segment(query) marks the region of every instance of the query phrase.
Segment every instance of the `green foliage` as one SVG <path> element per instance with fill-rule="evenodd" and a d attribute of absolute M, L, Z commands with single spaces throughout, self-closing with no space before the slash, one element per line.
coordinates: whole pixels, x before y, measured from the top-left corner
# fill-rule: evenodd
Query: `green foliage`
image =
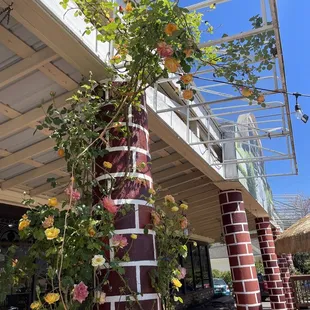
<path fill-rule="evenodd" d="M 160 294 L 162 303 L 166 310 L 170 310 L 175 309 L 175 302 L 183 302 L 182 298 L 177 295 L 179 288 L 173 284 L 173 279 L 179 279 L 183 278 L 180 271 L 180 256 L 187 258 L 187 244 L 188 238 L 184 231 L 188 227 L 188 223 L 184 211 L 182 211 L 183 204 L 179 205 L 175 203 L 173 197 L 169 196 L 166 196 L 164 204 L 162 206 L 156 205 L 155 210 L 153 213 L 153 229 L 156 233 L 156 238 L 158 262 L 158 268 L 152 271 L 151 276 L 152 284 L 158 294 Z"/>
<path fill-rule="evenodd" d="M 294 254 L 293 257 L 294 267 L 295 267 L 297 272 L 301 274 L 310 274 L 310 253 L 296 253 L 298 254 Z"/>
<path fill-rule="evenodd" d="M 255 264 L 256 269 L 257 273 L 264 274 L 265 274 L 263 263 L 260 261 L 256 261 Z"/>
<path fill-rule="evenodd" d="M 130 148 L 131 135 L 128 124 L 129 107 L 140 111 L 141 97 L 146 89 L 171 73 L 180 72 L 179 83 L 185 99 L 194 100 L 191 83 L 192 75 L 186 74 L 207 66 L 212 66 L 215 71 L 214 75 L 236 83 L 235 87 L 240 91 L 240 85 L 253 89 L 249 97 L 252 101 L 260 95 L 255 88 L 258 73 L 272 66 L 270 54 L 274 44 L 273 34 L 268 33 L 227 43 L 220 47 L 227 49 L 224 55 L 215 47 L 199 48 L 200 38 L 204 31 L 212 35 L 214 28 L 208 23 L 203 23 L 201 14 L 189 11 L 171 0 L 142 0 L 138 2 L 127 0 L 125 8 L 119 7 L 116 2 L 97 0 L 76 0 L 75 16 L 82 16 L 90 26 L 85 29 L 85 35 L 97 31 L 97 41 L 113 43 L 116 51 L 114 55 L 109 55 L 108 71 L 111 76 L 103 83 L 96 82 L 91 75 L 88 81 L 83 81 L 78 91 L 69 98 L 64 106 L 58 102 L 55 93 L 50 93 L 54 103 L 47 109 L 45 118 L 36 130 L 49 130 L 59 156 L 65 159 L 71 179 L 65 186 L 67 197 L 59 203 L 56 198 L 51 198 L 47 204 L 39 205 L 30 197 L 22 203 L 29 208 L 19 223 L 20 238 L 31 245 L 27 255 L 12 265 L 13 249 L 8 252 L 7 263 L 0 277 L 0 298 L 5 298 L 8 283 L 13 285 L 34 274 L 46 282 L 48 292 L 56 294 L 54 302 L 48 306 L 41 294 L 46 294 L 41 287 L 37 287 L 38 309 L 72 310 L 81 308 L 80 304 L 74 300 L 72 292 L 81 280 L 88 288 L 89 294 L 82 307 L 90 310 L 99 301 L 94 299 L 96 293 L 101 293 L 102 284 L 108 284 L 109 271 L 117 272 L 124 284 L 122 292 L 130 292 L 127 305 L 132 308 L 139 304 L 137 297 L 138 292 L 132 292 L 123 276 L 125 270 L 119 263 L 130 261 L 129 248 L 122 259 L 117 258 L 100 264 L 107 272 L 102 272 L 91 262 L 96 254 L 107 260 L 106 253 L 112 249 L 116 252 L 121 248 L 120 241 L 116 246 L 106 241 L 114 235 L 114 212 L 107 209 L 116 207 L 110 197 L 112 190 L 121 189 L 133 169 L 129 155 L 124 178 L 119 182 L 108 173 L 112 163 L 94 164 L 97 158 L 107 154 L 111 140 L 125 138 Z M 155 193 L 151 193 L 150 203 L 156 206 L 153 215 L 153 223 L 144 228 L 146 235 L 153 230 L 157 235 L 158 268 L 151 272 L 152 284 L 160 295 L 166 310 L 174 309 L 174 303 L 183 301 L 177 294 L 181 284 L 178 279 L 182 277 L 178 259 L 179 255 L 185 257 L 187 253 L 185 229 L 188 224 L 184 212 L 188 206 L 176 204 L 173 197 L 167 196 L 163 206 L 156 205 Z M 97 184 L 97 170 L 111 176 L 106 183 Z M 261 18 L 255 17 L 251 20 L 254 28 L 261 26 Z M 118 213 L 124 215 L 131 210 L 125 205 Z M 48 180 L 53 188 L 59 185 L 54 177 Z M 232 283 L 229 274 L 221 274 L 227 283 Z M 99 202 L 93 206 L 94 187 Z M 68 0 L 60 1 L 64 9 L 68 8 Z M 258 65 L 252 65 L 251 60 L 253 56 Z M 38 262 L 44 262 L 43 272 Z M 126 69 L 120 71 L 120 65 Z"/>

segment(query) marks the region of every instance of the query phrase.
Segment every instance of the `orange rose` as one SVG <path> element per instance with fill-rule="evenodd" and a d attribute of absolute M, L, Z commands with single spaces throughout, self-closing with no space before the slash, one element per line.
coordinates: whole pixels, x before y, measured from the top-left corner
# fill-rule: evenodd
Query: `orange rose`
<path fill-rule="evenodd" d="M 265 99 L 264 95 L 259 95 L 257 99 L 257 102 L 261 104 L 262 103 L 266 100 Z"/>
<path fill-rule="evenodd" d="M 183 51 L 186 56 L 186 58 L 190 57 L 192 55 L 193 49 L 190 49 L 188 48 Z"/>
<path fill-rule="evenodd" d="M 193 98 L 194 94 L 192 90 L 184 90 L 183 93 L 183 98 L 186 100 L 191 100 Z"/>
<path fill-rule="evenodd" d="M 246 97 L 250 97 L 253 93 L 253 91 L 248 88 L 242 88 L 241 92 L 242 94 L 242 96 Z"/>
<path fill-rule="evenodd" d="M 165 58 L 165 60 L 164 65 L 167 70 L 172 73 L 175 73 L 178 69 L 180 66 L 180 65 L 177 59 L 176 59 L 172 57 L 169 57 Z"/>
<path fill-rule="evenodd" d="M 172 23 L 168 23 L 165 27 L 165 30 L 164 30 L 166 34 L 170 36 L 177 30 L 178 30 L 178 29 L 177 25 Z"/>
<path fill-rule="evenodd" d="M 193 77 L 192 74 L 186 74 L 182 76 L 181 79 L 181 80 L 184 84 L 188 84 L 192 82 L 193 81 Z"/>
<path fill-rule="evenodd" d="M 61 148 L 57 150 L 59 151 L 57 152 L 59 157 L 63 157 L 65 153 L 64 149 Z"/>

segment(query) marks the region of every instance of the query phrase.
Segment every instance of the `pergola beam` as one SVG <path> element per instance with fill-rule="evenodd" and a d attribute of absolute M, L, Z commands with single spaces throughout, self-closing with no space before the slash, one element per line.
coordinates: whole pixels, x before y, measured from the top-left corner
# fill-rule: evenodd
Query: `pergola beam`
<path fill-rule="evenodd" d="M 18 80 L 32 72 L 38 69 L 42 66 L 45 65 L 51 61 L 55 60 L 59 57 L 53 50 L 48 47 L 46 47 L 34 53 L 13 65 L 7 68 L 0 72 L 0 88 L 4 87 Z"/>
<path fill-rule="evenodd" d="M 197 171 L 178 177 L 162 183 L 160 185 L 161 189 L 164 190 L 170 188 L 172 188 L 178 185 L 180 185 L 184 183 L 190 182 L 194 180 L 203 176 L 204 176 L 200 171 Z"/>
<path fill-rule="evenodd" d="M 189 170 L 193 168 L 194 168 L 192 164 L 188 163 L 186 163 L 172 168 L 166 169 L 163 171 L 158 172 L 153 174 L 153 178 L 155 182 L 155 183 L 159 183 L 158 180 L 167 179 L 165 178 L 173 177 L 173 176 Z"/>
<path fill-rule="evenodd" d="M 164 167 L 171 164 L 175 163 L 175 162 L 180 160 L 184 158 L 180 154 L 176 152 L 175 153 L 168 155 L 168 156 L 157 159 L 152 162 L 152 171 L 156 172 L 155 171 Z"/>
<path fill-rule="evenodd" d="M 21 150 L 11 154 L 1 159 L 0 160 L 0 169 L 3 169 L 11 166 L 18 163 L 23 162 L 28 159 L 48 150 L 55 146 L 55 141 L 49 138 L 42 141 L 25 148 Z"/>
<path fill-rule="evenodd" d="M 31 123 L 33 123 L 42 120 L 45 116 L 45 112 L 53 102 L 55 107 L 60 108 L 67 104 L 66 99 L 70 97 L 75 91 L 71 91 L 57 97 L 53 100 L 48 101 L 41 106 L 35 108 L 15 118 L 0 125 L 0 139 L 13 134 L 16 132 L 20 131 L 25 128 L 30 127 Z"/>
<path fill-rule="evenodd" d="M 190 184 L 186 183 L 176 186 L 165 191 L 161 191 L 159 197 L 159 199 L 163 199 L 164 197 L 165 196 L 169 194 L 174 195 L 181 193 L 185 193 L 188 191 L 192 191 L 192 190 L 200 187 L 205 186 L 209 183 L 209 179 L 207 177 L 206 179 L 202 178 L 191 182 Z"/>
<path fill-rule="evenodd" d="M 168 146 L 165 142 L 161 140 L 161 141 L 154 143 L 153 142 L 150 146 L 150 152 L 153 153 L 161 151 L 168 147 Z"/>
<path fill-rule="evenodd" d="M 43 166 L 26 172 L 22 174 L 16 176 L 1 183 L 1 186 L 2 190 L 5 190 L 26 182 L 40 177 L 50 173 L 58 169 L 64 168 L 66 166 L 66 162 L 64 158 L 62 158 L 47 164 Z"/>
<path fill-rule="evenodd" d="M 4 44 L 8 48 L 21 58 L 25 59 L 31 59 L 31 56 L 38 53 L 33 49 L 16 36 L 6 28 L 0 25 L 0 43 Z M 67 75 L 51 63 L 47 63 L 37 69 L 63 87 L 67 90 L 72 90 L 78 87 L 77 83 Z M 25 62 L 24 64 L 18 66 L 25 66 Z M 27 61 L 31 63 L 30 60 Z"/>
<path fill-rule="evenodd" d="M 62 178 L 56 179 L 57 184 L 55 188 L 52 187 L 50 183 L 46 183 L 35 188 L 29 191 L 29 195 L 32 196 L 32 197 L 43 193 L 54 189 L 60 187 L 58 186 L 62 186 L 65 184 L 70 182 L 70 176 L 67 176 Z"/>

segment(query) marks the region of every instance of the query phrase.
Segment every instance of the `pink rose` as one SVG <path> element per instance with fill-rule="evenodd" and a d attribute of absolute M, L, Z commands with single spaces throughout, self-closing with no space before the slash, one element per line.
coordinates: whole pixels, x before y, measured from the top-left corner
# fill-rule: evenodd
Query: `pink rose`
<path fill-rule="evenodd" d="M 72 197 L 73 202 L 74 201 L 78 201 L 80 199 L 81 195 L 79 191 L 75 189 L 73 189 L 72 185 L 68 187 L 67 187 L 64 192 L 70 197 Z"/>
<path fill-rule="evenodd" d="M 79 302 L 79 303 L 83 303 L 88 296 L 89 292 L 88 291 L 88 287 L 82 282 L 78 283 L 80 284 L 74 285 L 73 296 L 73 300 L 75 300 Z"/>
<path fill-rule="evenodd" d="M 123 248 L 127 246 L 128 244 L 127 238 L 122 235 L 114 235 L 111 240 L 112 246 L 117 247 Z"/>
<path fill-rule="evenodd" d="M 181 228 L 182 230 L 186 229 L 188 225 L 188 221 L 186 217 L 183 217 L 180 221 Z"/>
<path fill-rule="evenodd" d="M 185 278 L 186 274 L 186 268 L 179 266 L 179 270 L 180 274 L 178 276 L 179 281 L 180 280 Z"/>
<path fill-rule="evenodd" d="M 106 210 L 112 214 L 116 214 L 118 211 L 118 207 L 115 205 L 113 200 L 109 197 L 104 197 L 101 202 L 102 202 L 103 206 Z"/>
<path fill-rule="evenodd" d="M 172 47 L 164 42 L 159 42 L 157 45 L 157 51 L 160 56 L 163 57 L 163 58 L 172 56 L 174 52 Z"/>

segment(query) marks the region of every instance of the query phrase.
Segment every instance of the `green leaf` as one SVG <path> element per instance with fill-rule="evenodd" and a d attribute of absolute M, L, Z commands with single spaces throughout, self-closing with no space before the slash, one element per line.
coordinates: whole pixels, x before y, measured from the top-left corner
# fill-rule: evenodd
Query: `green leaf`
<path fill-rule="evenodd" d="M 149 231 L 147 227 L 145 227 L 144 230 L 144 234 L 148 234 Z"/>

